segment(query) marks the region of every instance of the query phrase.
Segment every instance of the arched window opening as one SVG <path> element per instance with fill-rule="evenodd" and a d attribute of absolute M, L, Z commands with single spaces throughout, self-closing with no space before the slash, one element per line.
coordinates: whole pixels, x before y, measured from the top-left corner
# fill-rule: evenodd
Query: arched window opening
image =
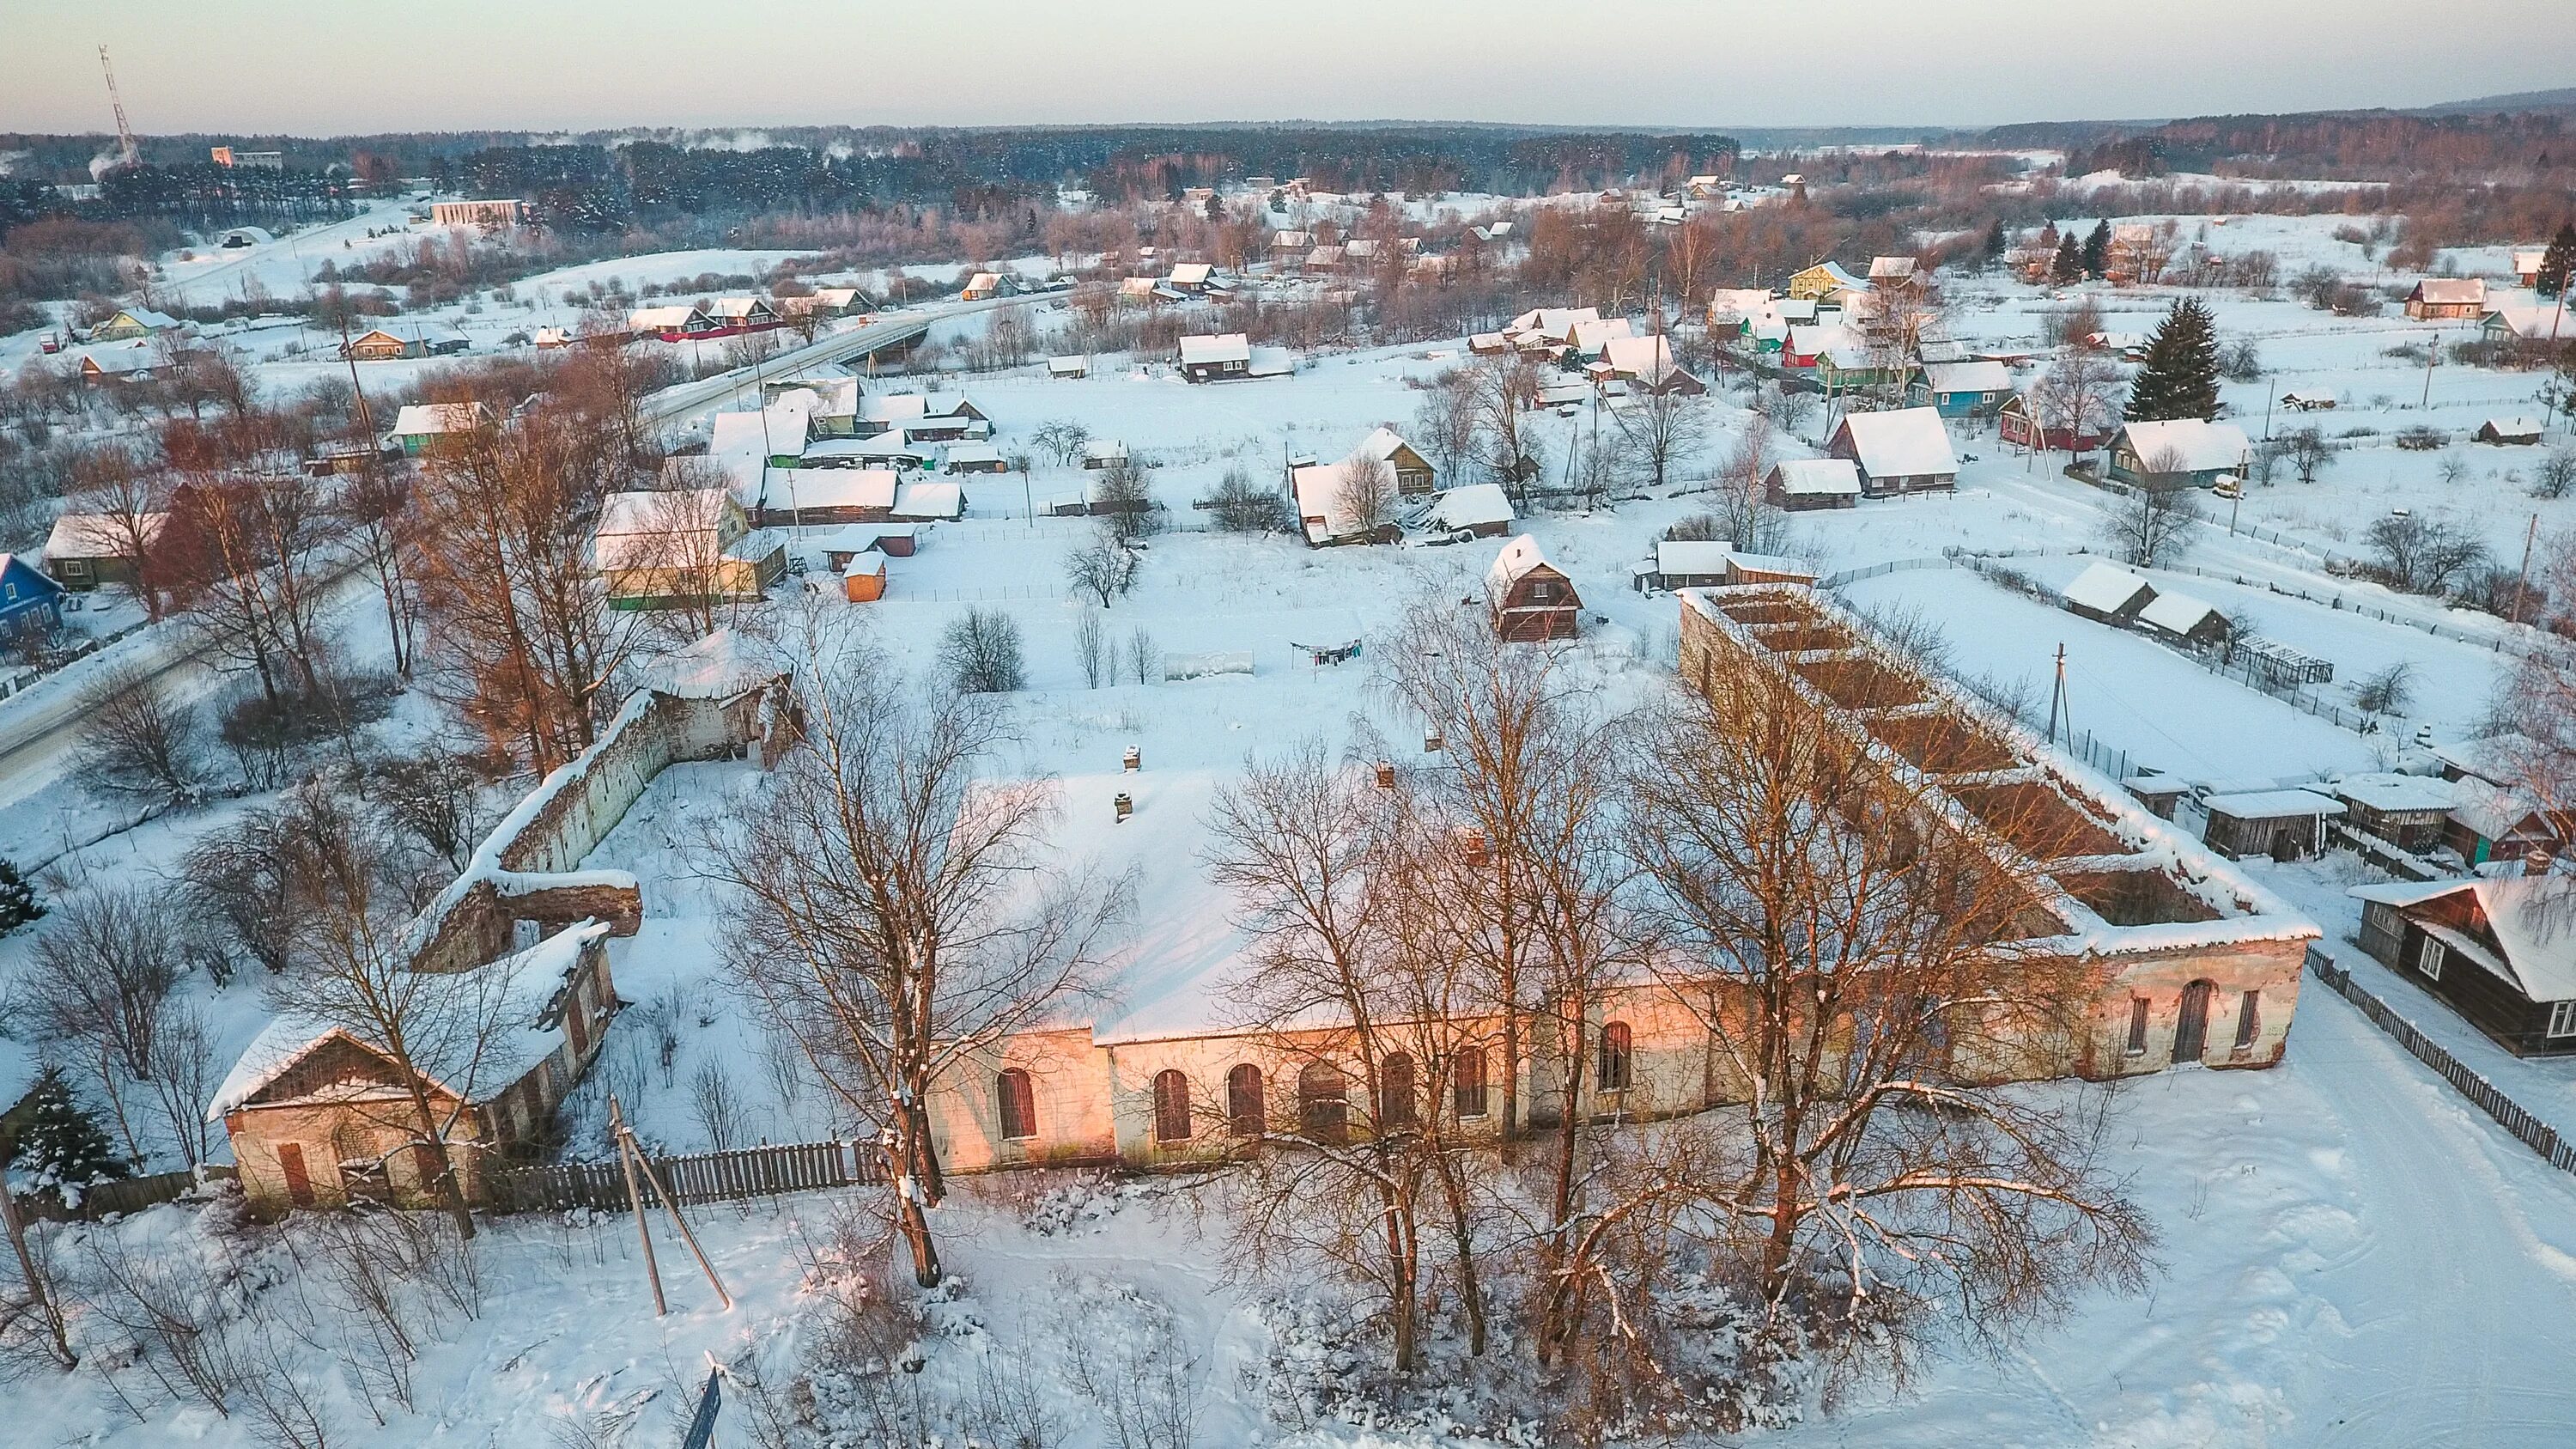
<path fill-rule="evenodd" d="M 1002 1139 L 1024 1140 L 1036 1137 L 1033 1081 L 1027 1071 L 1013 1067 L 998 1074 L 996 1081 Z"/>
<path fill-rule="evenodd" d="M 1232 1068 L 1227 1077 L 1227 1111 L 1231 1129 L 1236 1136 L 1257 1137 L 1265 1131 L 1266 1119 L 1264 1079 L 1259 1067 L 1245 1062 Z"/>
<path fill-rule="evenodd" d="M 1632 1058 L 1631 1029 L 1627 1023 L 1614 1021 L 1605 1024 L 1600 1034 L 1596 1080 L 1598 1089 L 1602 1091 L 1624 1091 L 1630 1086 Z"/>
<path fill-rule="evenodd" d="M 1155 1134 L 1158 1141 L 1168 1143 L 1187 1141 L 1193 1135 L 1188 1080 L 1184 1073 L 1175 1069 L 1166 1069 L 1155 1076 L 1153 1083 Z"/>
<path fill-rule="evenodd" d="M 1385 1058 L 1380 1065 L 1380 1100 L 1378 1106 L 1378 1126 L 1381 1131 L 1409 1129 L 1417 1124 L 1413 1060 L 1409 1054 L 1397 1053 Z"/>
<path fill-rule="evenodd" d="M 1482 1117 L 1488 1113 L 1487 1094 L 1486 1056 L 1483 1048 L 1467 1048 L 1453 1059 L 1452 1078 L 1454 1109 L 1460 1118 Z"/>
<path fill-rule="evenodd" d="M 1302 1069 L 1298 1079 L 1299 1117 L 1302 1133 L 1311 1140 L 1338 1141 L 1346 1135 L 1348 1123 L 1347 1085 L 1343 1071 L 1329 1063 L 1315 1062 Z"/>

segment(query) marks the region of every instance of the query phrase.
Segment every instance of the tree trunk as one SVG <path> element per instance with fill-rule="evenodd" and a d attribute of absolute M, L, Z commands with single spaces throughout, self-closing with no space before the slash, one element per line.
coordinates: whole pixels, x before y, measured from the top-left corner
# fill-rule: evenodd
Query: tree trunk
<path fill-rule="evenodd" d="M 450 1216 L 461 1241 L 471 1241 L 476 1235 L 476 1228 L 446 1140 L 437 1125 L 437 1114 L 420 1084 L 421 1076 L 405 1061 L 405 1075 L 412 1085 L 411 1093 L 418 1128 L 436 1167 L 434 1188 L 443 1210 Z"/>
<path fill-rule="evenodd" d="M 1472 1226 L 1470 1222 L 1464 1188 L 1451 1154 L 1443 1154 L 1440 1161 L 1440 1175 L 1448 1210 L 1462 1303 L 1468 1320 L 1471 1355 L 1481 1356 L 1486 1350 L 1487 1333 L 1481 1283 L 1476 1264 Z"/>

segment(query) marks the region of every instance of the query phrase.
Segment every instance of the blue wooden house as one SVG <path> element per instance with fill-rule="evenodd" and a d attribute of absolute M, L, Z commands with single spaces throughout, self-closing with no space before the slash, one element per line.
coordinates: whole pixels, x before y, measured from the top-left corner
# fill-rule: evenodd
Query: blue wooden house
<path fill-rule="evenodd" d="M 50 630 L 61 625 L 61 586 L 18 554 L 0 554 L 0 632 L 13 632 L 29 620 L 39 621 Z"/>
<path fill-rule="evenodd" d="M 1945 418 L 1985 417 L 1994 414 L 2013 394 L 2009 373 L 2002 363 L 1994 361 L 1954 361 L 1931 363 L 1914 388 L 1918 400 L 1926 400 Z"/>

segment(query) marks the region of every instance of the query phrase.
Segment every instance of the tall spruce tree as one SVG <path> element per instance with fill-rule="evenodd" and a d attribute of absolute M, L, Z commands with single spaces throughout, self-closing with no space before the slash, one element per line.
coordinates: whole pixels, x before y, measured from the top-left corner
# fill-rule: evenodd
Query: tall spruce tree
<path fill-rule="evenodd" d="M 2086 276 L 2099 279 L 2104 275 L 2107 262 L 2107 253 L 2111 235 L 2109 225 L 2106 219 L 2098 221 L 2096 227 L 2086 237 L 2082 245 L 2081 256 L 2082 269 Z"/>
<path fill-rule="evenodd" d="M 2124 416 L 2131 421 L 2216 418 L 2219 408 L 2219 357 L 2212 316 L 2203 304 L 2192 298 L 2178 302 L 2156 329 L 2147 346 L 2144 363 L 2136 377 Z"/>
<path fill-rule="evenodd" d="M 57 1068 L 48 1068 L 41 1073 L 29 1094 L 26 1119 L 14 1138 L 13 1166 L 32 1176 L 40 1187 L 75 1187 L 103 1179 L 121 1179 L 130 1175 L 130 1165 L 115 1151 L 101 1123 L 74 1098 L 68 1082 Z"/>
<path fill-rule="evenodd" d="M 2007 248 L 2008 240 L 2002 219 L 1998 216 L 1993 222 L 1985 238 L 1983 245 L 1984 256 L 1990 262 L 2001 257 Z"/>
<path fill-rule="evenodd" d="M 2083 275 L 2083 270 L 2078 244 L 2071 232 L 2059 240 L 2052 268 L 2052 281 L 2063 284 L 2080 280 Z"/>
<path fill-rule="evenodd" d="M 2576 272 L 2576 221 L 2563 222 L 2544 252 L 2536 283 L 2536 290 L 2541 297 L 2556 298 L 2564 290 L 2572 272 Z"/>
<path fill-rule="evenodd" d="M 45 915 L 47 909 L 38 898 L 33 887 L 12 862 L 0 858 L 0 935 L 4 935 Z"/>

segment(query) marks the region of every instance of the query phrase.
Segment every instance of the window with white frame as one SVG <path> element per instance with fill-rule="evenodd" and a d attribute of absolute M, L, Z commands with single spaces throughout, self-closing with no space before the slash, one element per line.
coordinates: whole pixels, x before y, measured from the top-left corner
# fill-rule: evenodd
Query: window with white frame
<path fill-rule="evenodd" d="M 2547 1035 L 2552 1038 L 2576 1037 L 2576 1000 L 2563 1000 L 2552 1003 Z"/>
<path fill-rule="evenodd" d="M 2418 969 L 2425 976 L 2432 979 L 2440 979 L 2447 950 L 2441 941 L 2426 937 L 2419 952 Z"/>

